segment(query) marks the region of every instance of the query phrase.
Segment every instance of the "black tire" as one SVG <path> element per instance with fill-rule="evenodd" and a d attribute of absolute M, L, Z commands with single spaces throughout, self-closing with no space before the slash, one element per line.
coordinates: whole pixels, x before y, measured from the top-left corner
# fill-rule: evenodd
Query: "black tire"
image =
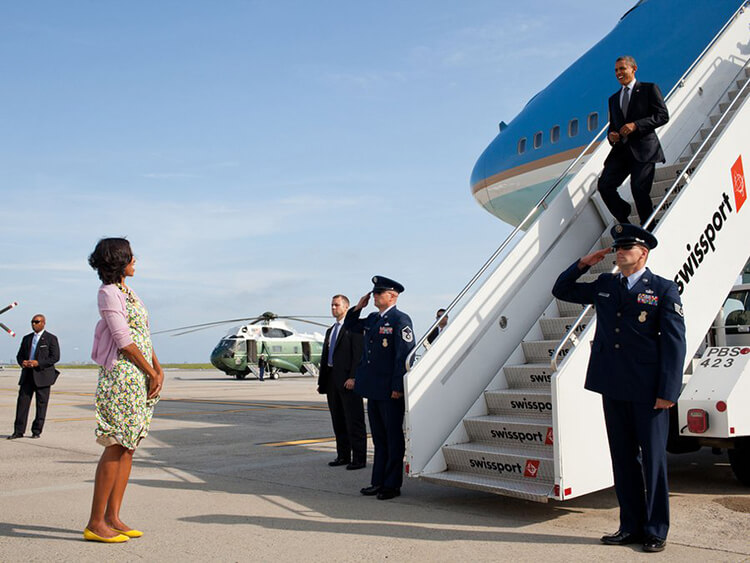
<path fill-rule="evenodd" d="M 728 449 L 728 455 L 730 464 L 737 480 L 745 486 L 750 486 L 750 439 L 746 438 L 741 438 L 736 441 L 734 449 Z"/>
<path fill-rule="evenodd" d="M 237 380 L 243 380 L 245 379 L 247 374 L 245 373 L 237 372 L 235 375 L 235 376 Z"/>

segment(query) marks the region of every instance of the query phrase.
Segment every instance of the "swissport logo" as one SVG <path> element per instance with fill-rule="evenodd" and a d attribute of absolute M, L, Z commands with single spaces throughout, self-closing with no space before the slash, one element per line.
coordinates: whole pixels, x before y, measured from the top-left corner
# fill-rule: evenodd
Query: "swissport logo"
<path fill-rule="evenodd" d="M 737 211 L 739 211 L 747 198 L 746 186 L 742 162 L 741 155 L 740 155 L 734 164 L 731 169 L 731 173 L 735 199 L 735 206 Z"/>
<path fill-rule="evenodd" d="M 545 445 L 553 445 L 554 442 L 553 437 L 553 429 L 552 427 L 548 427 L 545 440 Z"/>
<path fill-rule="evenodd" d="M 536 478 L 538 474 L 539 464 L 540 466 L 540 460 L 527 460 L 525 466 L 524 473 L 524 477 L 529 478 Z"/>

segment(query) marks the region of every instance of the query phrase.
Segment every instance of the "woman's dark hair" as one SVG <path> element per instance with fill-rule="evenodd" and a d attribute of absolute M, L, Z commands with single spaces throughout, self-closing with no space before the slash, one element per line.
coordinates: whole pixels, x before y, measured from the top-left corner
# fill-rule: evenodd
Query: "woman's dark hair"
<path fill-rule="evenodd" d="M 88 258 L 88 262 L 91 267 L 97 271 L 98 276 L 103 284 L 112 284 L 121 282 L 124 277 L 125 267 L 132 261 L 133 255 L 128 239 L 120 238 L 102 238 L 97 244 L 94 250 Z"/>

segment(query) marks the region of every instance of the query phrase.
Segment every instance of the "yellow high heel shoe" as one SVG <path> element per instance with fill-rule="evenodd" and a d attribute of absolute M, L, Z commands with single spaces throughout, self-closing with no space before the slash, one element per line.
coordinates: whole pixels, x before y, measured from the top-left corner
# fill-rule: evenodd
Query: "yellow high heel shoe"
<path fill-rule="evenodd" d="M 85 540 L 90 541 L 94 541 L 106 543 L 121 543 L 129 541 L 129 537 L 121 533 L 115 536 L 110 538 L 102 537 L 96 534 L 87 528 L 85 528 L 83 532 L 83 536 Z"/>
<path fill-rule="evenodd" d="M 129 538 L 138 538 L 143 536 L 143 532 L 135 529 L 132 529 L 128 531 L 121 530 L 114 528 L 113 529 L 113 530 L 119 533 L 128 537 Z"/>

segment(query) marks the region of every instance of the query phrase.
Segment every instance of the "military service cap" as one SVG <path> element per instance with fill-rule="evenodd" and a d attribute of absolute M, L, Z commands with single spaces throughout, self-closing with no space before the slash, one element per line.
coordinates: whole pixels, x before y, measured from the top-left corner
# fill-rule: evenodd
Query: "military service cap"
<path fill-rule="evenodd" d="M 648 231 L 638 226 L 627 223 L 625 224 L 615 224 L 609 232 L 613 238 L 612 248 L 616 248 L 620 246 L 631 244 L 639 244 L 651 250 L 657 246 L 658 242 L 655 236 Z"/>
<path fill-rule="evenodd" d="M 373 276 L 372 280 L 373 286 L 373 291 L 385 291 L 389 290 L 394 291 L 398 293 L 404 293 L 404 286 L 396 281 L 386 277 L 382 276 Z"/>

